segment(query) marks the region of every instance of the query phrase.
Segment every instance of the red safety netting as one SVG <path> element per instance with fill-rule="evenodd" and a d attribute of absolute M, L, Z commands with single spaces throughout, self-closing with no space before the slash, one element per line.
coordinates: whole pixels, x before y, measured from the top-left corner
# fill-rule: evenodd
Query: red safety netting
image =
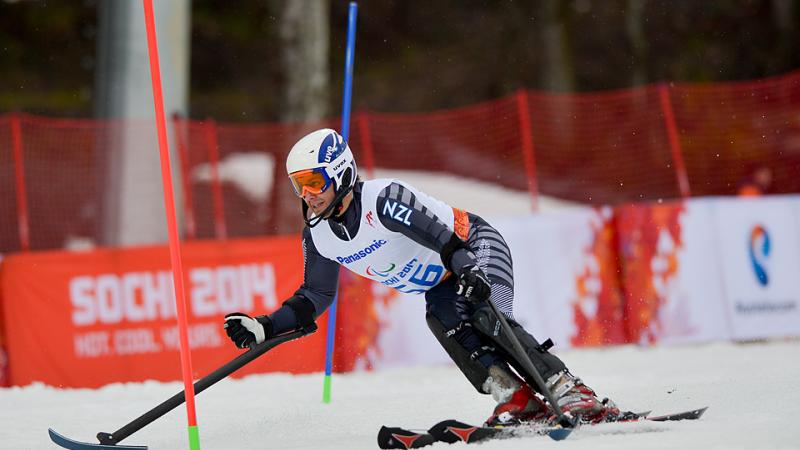
<path fill-rule="evenodd" d="M 307 133 L 318 127 L 333 127 L 334 123 L 300 124 L 249 124 L 245 125 L 219 124 L 212 121 L 191 121 L 176 119 L 177 140 L 180 150 L 185 196 L 186 236 L 198 238 L 217 238 L 296 233 L 302 225 L 299 200 L 292 193 L 285 176 L 285 158 L 294 142 Z"/>
<path fill-rule="evenodd" d="M 465 177 L 504 185 L 511 188 L 522 190 L 527 189 L 527 181 L 519 127 L 519 117 L 514 98 L 508 98 L 460 109 L 420 114 L 395 114 L 373 113 L 368 116 L 368 131 L 371 141 L 375 166 L 382 168 L 445 172 Z"/>
<path fill-rule="evenodd" d="M 681 150 L 686 164 L 692 195 L 727 195 L 736 193 L 738 184 L 754 166 L 765 165 L 773 170 L 773 193 L 800 192 L 800 72 L 795 72 L 784 76 L 749 82 L 698 85 L 680 84 L 671 89 L 671 97 L 681 138 Z"/>
<path fill-rule="evenodd" d="M 28 247 L 32 250 L 62 248 L 70 238 L 99 238 L 100 190 L 102 158 L 112 124 L 93 120 L 54 119 L 27 115 L 3 116 L 0 122 L 0 170 L 2 177 L 0 188 L 4 214 L 0 224 L 0 252 Z M 24 242 L 24 227 L 29 237 L 29 245 Z M 15 138 L 19 149 L 19 157 L 15 157 Z M 21 177 L 17 177 L 17 170 L 21 170 Z"/>
<path fill-rule="evenodd" d="M 18 223 L 18 208 L 16 196 L 15 166 L 14 162 L 11 129 L 11 116 L 2 116 L 0 120 L 0 202 L 2 214 L 0 214 L 0 252 L 7 252 L 21 250 L 21 245 Z"/>
<path fill-rule="evenodd" d="M 783 76 L 747 82 L 708 84 L 652 85 L 633 89 L 581 94 L 557 94 L 525 90 L 504 98 L 459 109 L 413 114 L 355 112 L 351 122 L 350 143 L 364 176 L 374 167 L 448 173 L 530 192 L 534 208 L 539 194 L 595 205 L 675 198 L 687 195 L 735 195 L 740 184 L 758 164 L 773 169 L 773 193 L 800 192 L 800 71 Z M 104 207 L 109 148 L 122 122 L 55 119 L 9 113 L 0 117 L 0 201 L 4 210 L 0 223 L 0 252 L 61 247 L 76 235 L 104 245 L 103 220 L 109 220 Z M 292 144 L 306 132 L 324 126 L 339 128 L 339 118 L 311 124 L 254 123 L 231 124 L 177 119 L 172 120 L 172 141 L 181 159 L 174 163 L 183 175 L 183 235 L 188 238 L 217 238 L 296 233 L 300 228 L 299 200 L 293 196 L 285 179 L 284 159 Z"/>
<path fill-rule="evenodd" d="M 672 198 L 680 196 L 665 126 L 656 87 L 579 95 L 531 93 L 530 100 L 538 183 L 542 194 L 596 205 L 663 198 Z"/>

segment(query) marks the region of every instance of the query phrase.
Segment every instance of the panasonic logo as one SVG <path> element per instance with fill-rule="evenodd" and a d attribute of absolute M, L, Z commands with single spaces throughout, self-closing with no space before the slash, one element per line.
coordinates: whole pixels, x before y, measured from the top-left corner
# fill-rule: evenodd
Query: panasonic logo
<path fill-rule="evenodd" d="M 372 244 L 359 251 L 347 256 L 336 256 L 337 261 L 341 264 L 348 264 L 362 259 L 375 252 L 380 248 L 388 242 L 382 239 L 380 240 L 373 240 Z"/>

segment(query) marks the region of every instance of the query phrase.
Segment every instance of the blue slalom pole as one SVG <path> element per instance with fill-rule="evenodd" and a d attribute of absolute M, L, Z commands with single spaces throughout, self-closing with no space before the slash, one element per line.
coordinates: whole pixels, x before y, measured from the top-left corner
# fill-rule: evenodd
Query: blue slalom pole
<path fill-rule="evenodd" d="M 341 134 L 345 141 L 349 141 L 349 133 L 354 60 L 357 7 L 357 2 L 350 2 L 349 6 L 348 21 L 348 28 L 346 50 L 343 102 L 341 128 Z M 336 315 L 338 299 L 338 292 L 328 312 L 328 327 L 326 349 L 325 376 L 323 386 L 323 403 L 330 403 L 331 399 L 331 390 L 333 359 L 335 339 Z"/>
<path fill-rule="evenodd" d="M 345 70 L 343 97 L 343 103 L 341 129 L 341 133 L 346 142 L 349 138 L 350 118 L 351 109 L 352 83 L 354 63 L 355 41 L 357 9 L 357 2 L 350 2 L 349 6 L 348 23 L 348 29 L 346 49 Z"/>

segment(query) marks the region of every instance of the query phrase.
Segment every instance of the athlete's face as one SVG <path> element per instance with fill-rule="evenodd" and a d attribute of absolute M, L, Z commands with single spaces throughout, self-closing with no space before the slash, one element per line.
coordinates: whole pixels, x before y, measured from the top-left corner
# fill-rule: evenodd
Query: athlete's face
<path fill-rule="evenodd" d="M 330 188 L 319 194 L 314 194 L 307 191 L 303 194 L 303 199 L 311 211 L 316 215 L 320 215 L 331 203 L 334 197 L 334 189 Z"/>

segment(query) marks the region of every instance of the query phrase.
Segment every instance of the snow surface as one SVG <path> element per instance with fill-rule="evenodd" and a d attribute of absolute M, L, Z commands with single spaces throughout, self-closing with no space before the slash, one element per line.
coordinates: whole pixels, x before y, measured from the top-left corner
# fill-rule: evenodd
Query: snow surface
<path fill-rule="evenodd" d="M 795 426 L 800 413 L 800 340 L 743 344 L 719 343 L 696 346 L 650 347 L 625 346 L 596 349 L 575 349 L 559 353 L 572 370 L 603 395 L 613 398 L 621 407 L 636 410 L 653 410 L 655 414 L 711 406 L 702 420 L 691 422 L 610 424 L 581 428 L 564 441 L 556 442 L 546 437 L 530 437 L 483 443 L 477 449 L 666 449 L 800 449 L 800 430 Z M 221 381 L 196 397 L 201 444 L 203 449 L 311 449 L 344 450 L 377 448 L 376 437 L 381 424 L 423 428 L 448 417 L 476 423 L 485 419 L 493 407 L 490 397 L 477 394 L 453 365 L 338 374 L 334 376 L 332 405 L 321 404 L 322 375 L 265 374 Z M 74 439 L 92 442 L 97 431 L 112 432 L 183 388 L 181 383 L 148 382 L 110 385 L 98 390 L 60 389 L 38 385 L 0 390 L 0 449 L 38 449 L 57 448 L 47 437 L 48 426 Z M 124 440 L 125 444 L 149 445 L 151 449 L 188 449 L 184 405 Z M 438 443 L 429 449 L 467 449 L 467 445 Z"/>

